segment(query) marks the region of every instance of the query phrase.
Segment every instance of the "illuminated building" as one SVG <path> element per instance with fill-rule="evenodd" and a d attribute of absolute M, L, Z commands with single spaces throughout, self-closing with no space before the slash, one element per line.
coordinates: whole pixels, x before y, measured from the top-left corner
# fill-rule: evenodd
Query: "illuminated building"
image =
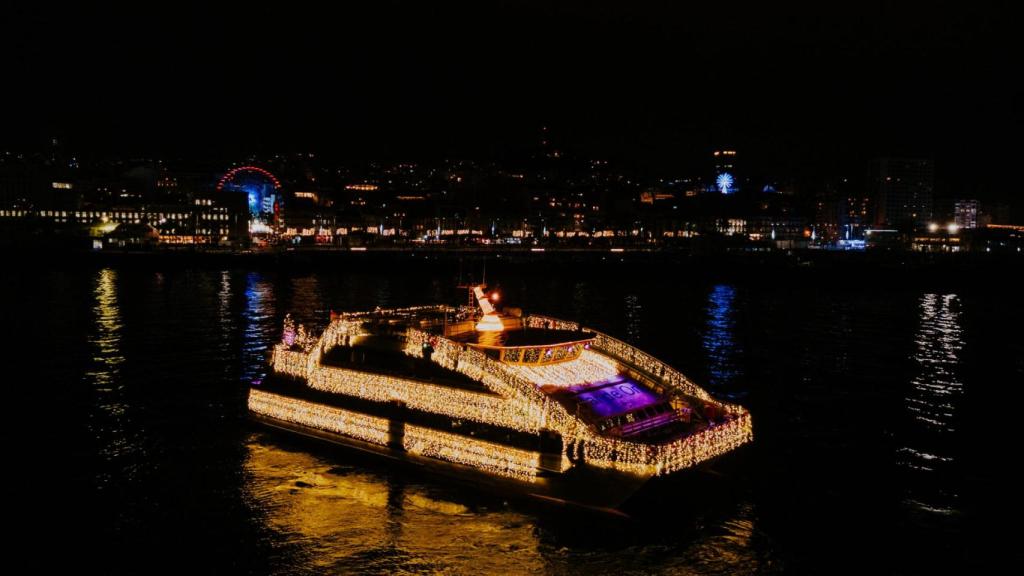
<path fill-rule="evenodd" d="M 917 252 L 958 252 L 964 249 L 963 240 L 963 236 L 958 234 L 959 230 L 955 224 L 952 224 L 936 231 L 922 232 L 918 232 L 911 237 L 910 249 Z"/>
<path fill-rule="evenodd" d="M 111 235 L 111 246 L 123 246 L 123 236 L 134 227 L 148 225 L 156 232 L 158 238 L 152 238 L 150 233 L 128 237 L 146 238 L 158 244 L 176 245 L 187 244 L 215 245 L 220 244 L 240 244 L 248 235 L 246 222 L 239 206 L 210 199 L 196 198 L 191 205 L 159 205 L 151 204 L 135 207 L 101 207 L 95 206 L 85 209 L 50 210 L 46 209 L 0 209 L 0 223 L 16 219 L 34 218 L 50 222 L 55 228 L 84 229 L 89 237 L 99 239 Z M 120 226 L 126 226 L 124 230 L 114 234 Z"/>
<path fill-rule="evenodd" d="M 61 239 L 67 247 L 125 247 L 143 245 L 175 245 L 240 246 L 249 243 L 249 214 L 243 194 L 213 189 L 217 181 L 208 173 L 173 172 L 142 164 L 122 175 L 115 176 L 101 172 L 85 175 L 61 170 L 17 173 L 20 177 L 15 179 L 0 177 L 0 227 L 14 229 L 25 226 L 25 222 L 34 222 L 42 234 Z"/>
<path fill-rule="evenodd" d="M 374 191 L 378 190 L 378 186 L 374 184 L 369 184 L 362 183 L 358 184 L 349 184 L 345 186 L 345 190 L 358 191 Z"/>
<path fill-rule="evenodd" d="M 877 158 L 870 165 L 869 181 L 870 193 L 874 198 L 875 222 L 877 226 L 902 228 L 906 230 L 927 225 L 933 217 L 934 168 L 932 161 L 925 159 L 899 158 Z"/>
<path fill-rule="evenodd" d="M 956 225 L 962 229 L 975 229 L 978 225 L 978 220 L 979 204 L 977 200 L 969 199 L 971 200 L 959 200 L 954 203 L 954 220 Z"/>
<path fill-rule="evenodd" d="M 862 184 L 847 177 L 841 177 L 830 181 L 815 194 L 815 210 L 813 222 L 816 243 L 825 244 L 838 244 L 847 247 L 851 242 L 862 240 L 864 235 L 864 226 L 871 224 L 871 200 L 863 194 Z"/>
<path fill-rule="evenodd" d="M 724 194 L 731 194 L 739 191 L 739 186 L 735 174 L 736 150 L 717 150 L 713 152 L 715 176 L 714 185 L 714 191 Z"/>
<path fill-rule="evenodd" d="M 472 290 L 479 307 L 427 306 L 336 315 L 318 337 L 287 320 L 282 341 L 272 349 L 272 375 L 250 388 L 249 407 L 254 419 L 265 424 L 452 473 L 483 476 L 507 489 L 585 506 L 611 508 L 620 504 L 652 476 L 675 473 L 726 454 L 752 439 L 750 414 L 742 407 L 717 401 L 676 370 L 632 346 L 572 322 L 539 316 L 504 315 L 493 307 L 497 297 L 476 286 Z"/>

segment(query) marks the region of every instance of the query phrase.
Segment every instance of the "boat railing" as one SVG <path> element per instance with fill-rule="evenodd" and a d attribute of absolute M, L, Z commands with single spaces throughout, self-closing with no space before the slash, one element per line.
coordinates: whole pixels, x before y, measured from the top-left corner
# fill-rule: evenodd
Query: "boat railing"
<path fill-rule="evenodd" d="M 511 372 L 508 367 L 478 351 L 434 334 L 430 334 L 411 328 L 407 337 L 406 353 L 422 357 L 425 343 L 433 349 L 431 358 L 445 366 L 481 380 L 489 388 L 507 398 L 528 398 L 549 428 L 561 434 L 567 448 L 577 454 L 585 454 L 586 461 L 596 466 L 626 471 L 639 474 L 663 474 L 689 467 L 730 450 L 749 441 L 752 437 L 750 414 L 741 408 L 730 415 L 729 419 L 712 425 L 698 433 L 679 438 L 665 444 L 653 444 L 603 436 L 594 429 L 569 413 L 562 405 L 552 400 L 531 382 Z"/>
<path fill-rule="evenodd" d="M 525 325 L 530 328 L 544 328 L 575 331 L 581 330 L 580 324 L 573 322 L 542 315 L 530 314 L 524 318 Z"/>
<path fill-rule="evenodd" d="M 595 334 L 592 346 L 598 350 L 636 369 L 641 373 L 650 375 L 656 382 L 673 391 L 721 406 L 728 414 L 738 414 L 746 411 L 740 406 L 718 400 L 679 371 L 651 355 L 629 344 L 597 330 L 547 316 L 531 315 L 526 322 L 539 326 L 576 326 L 570 329 L 581 330 Z"/>
<path fill-rule="evenodd" d="M 503 401 L 519 404 L 514 414 L 510 412 L 507 424 L 521 430 L 551 429 L 562 435 L 565 450 L 581 456 L 592 465 L 640 474 L 663 474 L 689 467 L 738 447 L 752 438 L 750 414 L 741 407 L 731 407 L 728 419 L 714 424 L 699 432 L 662 444 L 651 444 L 603 436 L 573 415 L 529 381 L 512 372 L 509 367 L 479 351 L 443 337 L 410 327 L 406 333 L 405 353 L 422 358 L 425 351 L 432 348 L 431 360 L 479 381 L 502 397 Z M 334 319 L 310 350 L 299 352 L 279 343 L 273 350 L 273 363 L 276 371 L 308 380 L 327 379 L 337 383 L 320 363 L 322 352 L 363 333 L 363 323 L 355 319 Z M 602 337 L 598 348 L 611 356 L 652 368 L 663 378 L 666 373 L 675 384 L 686 383 L 698 392 L 694 396 L 710 398 L 708 394 L 685 379 L 674 375 L 675 371 L 632 347 L 598 332 Z M 460 398 L 446 397 L 451 409 L 457 412 Z M 431 400 L 424 395 L 424 402 L 430 402 L 426 409 L 437 410 L 437 399 Z M 486 407 L 480 405 L 479 418 L 488 419 Z M 360 384 L 365 391 L 374 386 L 375 382 Z"/>

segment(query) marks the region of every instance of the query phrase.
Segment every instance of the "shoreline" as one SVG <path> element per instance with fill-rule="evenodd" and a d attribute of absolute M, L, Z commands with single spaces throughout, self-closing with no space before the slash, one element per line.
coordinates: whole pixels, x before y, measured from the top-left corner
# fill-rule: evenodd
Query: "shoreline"
<path fill-rule="evenodd" d="M 685 278 L 740 280 L 832 282 L 839 286 L 862 287 L 896 284 L 971 284 L 1015 281 L 1015 271 L 1024 269 L 1024 254 L 930 253 L 884 251 L 845 252 L 810 250 L 760 252 L 726 251 L 630 250 L 612 253 L 608 249 L 592 250 L 551 248 L 542 252 L 440 249 L 429 250 L 375 249 L 360 251 L 312 249 L 237 252 L 215 250 L 77 251 L 46 249 L 10 251 L 8 259 L 15 269 L 61 267 L 118 267 L 146 269 L 191 268 L 270 269 L 301 272 L 344 268 L 360 272 L 371 272 L 385 269 L 413 274 L 434 271 L 479 275 L 484 265 L 496 274 L 504 269 L 534 274 L 569 273 L 585 276 L 613 273 L 645 275 L 644 281 L 676 281 Z"/>

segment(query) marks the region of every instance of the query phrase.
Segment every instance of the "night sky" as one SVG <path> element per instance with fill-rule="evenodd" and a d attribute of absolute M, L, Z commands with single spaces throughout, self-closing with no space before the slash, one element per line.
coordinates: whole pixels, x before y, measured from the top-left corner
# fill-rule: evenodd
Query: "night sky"
<path fill-rule="evenodd" d="M 83 8 L 25 1 L 3 9 L 3 145 L 24 148 L 56 134 L 77 150 L 195 156 L 310 150 L 345 158 L 426 159 L 450 155 L 499 160 L 519 154 L 537 140 L 537 127 L 548 124 L 562 146 L 581 155 L 612 159 L 654 174 L 680 174 L 696 168 L 716 146 L 739 148 L 751 170 L 782 175 L 862 170 L 867 157 L 890 154 L 931 156 L 945 185 L 992 197 L 1010 197 L 1011 170 L 1021 156 L 1021 58 L 1009 5 L 968 2 L 903 6 L 861 1 L 841 7 L 821 4 L 781 9 L 779 3 L 653 3 L 640 8 L 633 2 L 485 2 L 439 7 L 429 2 L 378 2 L 325 9 L 320 2 L 248 2 L 216 8 L 200 3 L 156 1 Z"/>

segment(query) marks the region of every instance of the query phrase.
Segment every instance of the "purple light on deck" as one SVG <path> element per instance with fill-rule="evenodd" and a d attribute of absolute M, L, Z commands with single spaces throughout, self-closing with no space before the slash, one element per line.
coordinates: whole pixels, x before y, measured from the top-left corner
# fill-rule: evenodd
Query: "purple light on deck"
<path fill-rule="evenodd" d="M 587 407 L 597 417 L 604 418 L 633 411 L 657 403 L 661 400 L 659 396 L 632 380 L 621 375 L 604 381 L 594 383 L 588 386 L 577 386 L 569 387 L 569 391 L 576 392 L 576 399 L 579 404 Z"/>

